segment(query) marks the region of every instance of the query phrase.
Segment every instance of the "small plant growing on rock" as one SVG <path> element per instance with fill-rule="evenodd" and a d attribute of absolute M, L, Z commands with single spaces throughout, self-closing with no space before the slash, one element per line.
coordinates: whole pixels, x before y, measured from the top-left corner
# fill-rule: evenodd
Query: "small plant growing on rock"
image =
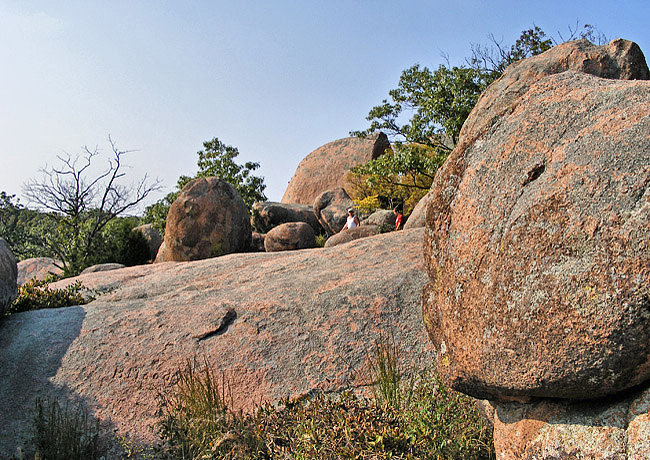
<path fill-rule="evenodd" d="M 84 286 L 79 281 L 64 288 L 58 289 L 51 289 L 49 286 L 49 280 L 41 281 L 33 279 L 19 287 L 18 296 L 7 311 L 5 315 L 26 311 L 49 308 L 58 308 L 85 304 L 95 299 Z"/>
<path fill-rule="evenodd" d="M 276 405 L 264 405 L 249 415 L 233 411 L 227 402 L 230 386 L 211 369 L 205 358 L 201 364 L 195 359 L 178 372 L 178 382 L 172 391 L 163 395 L 163 419 L 159 431 L 166 444 L 161 455 L 170 459 L 335 459 L 348 458 L 371 459 L 491 459 L 495 458 L 491 429 L 480 416 L 475 401 L 446 387 L 432 371 L 409 371 L 413 377 L 406 379 L 400 367 L 397 343 L 389 337 L 380 337 L 369 357 L 368 378 L 374 385 L 373 398 L 358 396 L 348 391 L 334 396 L 317 392 L 286 400 Z"/>
<path fill-rule="evenodd" d="M 99 438 L 100 433 L 98 421 L 91 418 L 86 409 L 79 405 L 75 407 L 66 406 L 62 407 L 56 400 L 46 401 L 37 398 L 36 402 L 34 422 L 35 432 L 34 442 L 36 449 L 36 457 L 45 460 L 92 460 L 99 459 L 102 454 Z"/>

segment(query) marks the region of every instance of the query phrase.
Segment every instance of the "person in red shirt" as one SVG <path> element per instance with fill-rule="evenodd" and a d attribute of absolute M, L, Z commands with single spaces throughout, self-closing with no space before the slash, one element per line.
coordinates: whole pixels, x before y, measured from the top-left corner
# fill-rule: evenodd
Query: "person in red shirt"
<path fill-rule="evenodd" d="M 394 213 L 396 217 L 395 222 L 395 230 L 399 230 L 402 226 L 403 215 L 402 214 L 396 206 L 393 210 L 393 214 Z"/>

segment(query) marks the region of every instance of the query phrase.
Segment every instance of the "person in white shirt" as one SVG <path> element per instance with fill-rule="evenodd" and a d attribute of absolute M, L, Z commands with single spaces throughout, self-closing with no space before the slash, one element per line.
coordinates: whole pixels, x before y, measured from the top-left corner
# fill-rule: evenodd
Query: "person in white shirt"
<path fill-rule="evenodd" d="M 350 229 L 358 227 L 360 224 L 360 222 L 357 216 L 356 216 L 353 208 L 349 208 L 348 213 L 347 220 L 345 228 Z"/>

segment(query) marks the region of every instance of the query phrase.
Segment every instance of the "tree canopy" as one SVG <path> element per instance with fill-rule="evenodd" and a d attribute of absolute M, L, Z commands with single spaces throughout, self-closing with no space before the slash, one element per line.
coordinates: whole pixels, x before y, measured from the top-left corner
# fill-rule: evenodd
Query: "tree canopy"
<path fill-rule="evenodd" d="M 182 189 L 188 182 L 196 178 L 205 177 L 217 177 L 233 186 L 239 193 L 249 211 L 255 202 L 264 201 L 268 198 L 263 194 L 266 187 L 263 177 L 256 176 L 251 173 L 258 169 L 260 164 L 256 162 L 245 162 L 242 166 L 234 160 L 240 154 L 237 148 L 225 144 L 216 137 L 203 143 L 204 149 L 197 152 L 198 158 L 197 162 L 198 170 L 194 177 L 181 175 L 177 182 L 175 191 L 168 194 L 161 200 L 146 208 L 143 220 L 147 223 L 152 223 L 163 235 L 165 226 L 167 214 L 171 205 L 175 200 Z"/>
<path fill-rule="evenodd" d="M 350 132 L 354 136 L 365 137 L 377 131 L 385 132 L 394 144 L 393 148 L 385 155 L 364 165 L 352 169 L 347 181 L 353 184 L 352 198 L 363 207 L 367 204 L 389 206 L 404 203 L 404 211 L 408 213 L 429 188 L 437 170 L 457 143 L 462 126 L 481 94 L 489 84 L 496 80 L 511 63 L 543 52 L 551 48 L 553 42 L 538 26 L 524 31 L 513 45 L 507 47 L 490 35 L 491 42 L 488 46 L 472 45 L 472 56 L 466 60 L 465 64 L 456 66 L 440 65 L 434 70 L 416 64 L 403 71 L 396 88 L 389 91 L 389 98 L 371 109 L 367 117 L 370 125 L 366 130 Z"/>

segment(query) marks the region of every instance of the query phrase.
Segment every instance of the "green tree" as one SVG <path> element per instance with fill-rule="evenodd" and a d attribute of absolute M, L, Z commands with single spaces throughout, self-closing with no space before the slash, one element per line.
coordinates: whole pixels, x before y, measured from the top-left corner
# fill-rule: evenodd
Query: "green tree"
<path fill-rule="evenodd" d="M 163 199 L 152 205 L 147 207 L 143 219 L 143 223 L 152 223 L 163 235 L 167 216 L 170 207 L 184 186 L 190 181 L 196 178 L 207 177 L 217 177 L 233 186 L 239 193 L 250 212 L 255 202 L 264 201 L 268 198 L 263 194 L 266 187 L 263 177 L 256 176 L 251 173 L 258 169 L 260 164 L 256 162 L 247 162 L 242 165 L 234 162 L 239 153 L 237 148 L 224 144 L 217 137 L 203 143 L 204 149 L 197 152 L 198 158 L 197 164 L 198 170 L 195 176 L 180 176 L 177 182 L 176 190 L 166 195 Z"/>
<path fill-rule="evenodd" d="M 386 99 L 379 105 L 372 108 L 367 117 L 371 127 L 362 131 L 352 131 L 352 135 L 363 137 L 380 130 L 386 133 L 393 142 L 419 143 L 436 148 L 442 153 L 451 151 L 456 143 L 463 124 L 484 89 L 493 81 L 500 76 L 508 65 L 521 59 L 539 54 L 552 46 L 552 42 L 538 26 L 531 29 L 523 31 L 517 41 L 510 47 L 504 46 L 490 35 L 491 44 L 487 46 L 472 45 L 472 57 L 467 60 L 467 65 L 455 66 L 441 65 L 434 71 L 416 64 L 402 72 L 397 88 L 389 91 L 390 100 Z"/>
<path fill-rule="evenodd" d="M 554 44 L 538 26 L 523 31 L 513 46 L 504 46 L 491 35 L 489 46 L 472 45 L 472 57 L 466 60 L 466 65 L 455 66 L 441 65 L 434 71 L 416 64 L 402 72 L 396 89 L 388 91 L 390 99 L 383 100 L 381 104 L 372 108 L 367 117 L 370 127 L 363 131 L 352 131 L 352 135 L 363 137 L 380 130 L 386 133 L 394 143 L 393 151 L 367 164 L 352 169 L 347 181 L 353 184 L 351 196 L 360 206 L 369 203 L 387 205 L 404 202 L 404 210 L 407 214 L 429 188 L 436 172 L 458 141 L 461 128 L 486 87 L 500 76 L 508 65 L 521 59 L 542 53 Z"/>
<path fill-rule="evenodd" d="M 17 259 L 20 260 L 33 257 L 46 257 L 52 255 L 51 251 L 41 245 L 37 236 L 45 218 L 41 213 L 28 209 L 21 205 L 15 195 L 10 195 L 3 191 L 0 194 L 0 236 L 8 243 Z"/>
<path fill-rule="evenodd" d="M 428 192 L 434 177 L 435 173 L 445 160 L 447 155 L 432 147 L 420 144 L 402 144 L 399 148 L 365 164 L 353 167 L 348 175 L 347 179 L 351 186 L 349 192 L 355 203 L 363 209 L 370 212 L 374 208 L 381 207 L 385 208 L 402 207 L 405 213 L 409 214 L 417 203 Z"/>
<path fill-rule="evenodd" d="M 24 192 L 29 201 L 45 212 L 41 228 L 38 232 L 40 244 L 48 249 L 52 255 L 62 261 L 65 276 L 77 274 L 84 268 L 96 262 L 103 249 L 106 226 L 114 219 L 137 207 L 153 191 L 158 189 L 158 181 L 150 182 L 146 176 L 132 187 L 122 184 L 124 174 L 123 156 L 130 152 L 119 150 L 109 136 L 112 156 L 104 170 L 96 175 L 92 174 L 92 164 L 100 154 L 98 149 L 91 150 L 84 146 L 82 156 L 71 157 L 70 155 L 59 156 L 59 166 L 41 169 L 42 176 L 39 180 L 33 179 L 24 186 Z"/>

